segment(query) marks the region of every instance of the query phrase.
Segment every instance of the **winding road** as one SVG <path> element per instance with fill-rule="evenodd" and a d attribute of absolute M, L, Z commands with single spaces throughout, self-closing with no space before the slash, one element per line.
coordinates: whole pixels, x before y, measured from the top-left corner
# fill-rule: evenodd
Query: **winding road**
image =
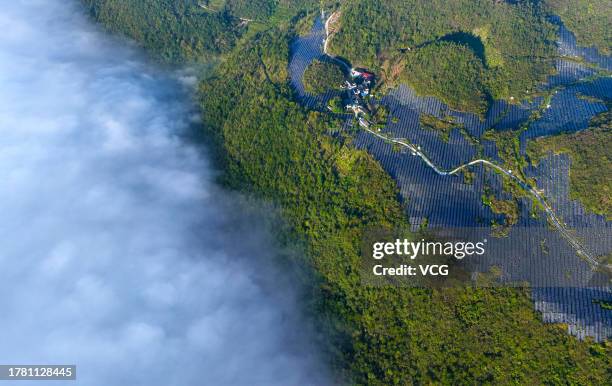
<path fill-rule="evenodd" d="M 444 176 L 455 175 L 467 167 L 479 164 L 489 167 L 499 172 L 517 182 L 522 188 L 536 199 L 543 207 L 551 223 L 569 243 L 574 249 L 577 255 L 589 263 L 593 270 L 597 269 L 600 264 L 582 245 L 570 232 L 548 204 L 542 195 L 524 181 L 510 171 L 486 159 L 476 159 L 450 170 L 442 170 L 429 159 L 420 149 L 420 147 L 401 139 L 388 137 L 367 127 L 361 127 L 367 132 L 381 139 L 408 148 L 415 155 L 419 156 L 425 163 L 439 175 Z M 327 45 L 329 38 L 329 25 L 333 18 L 338 16 L 335 11 L 326 19 L 325 26 L 326 37 L 323 44 L 323 53 L 331 59 L 341 64 L 348 69 L 348 65 L 344 62 L 327 53 Z M 321 15 L 324 16 L 323 10 Z"/>
<path fill-rule="evenodd" d="M 545 200 L 544 197 L 533 188 L 508 170 L 486 159 L 477 159 L 461 165 L 450 171 L 444 171 L 439 168 L 424 154 L 420 151 L 419 147 L 400 139 L 391 138 L 376 132 L 369 128 L 361 127 L 366 131 L 379 138 L 399 145 L 408 148 L 413 154 L 418 156 L 432 169 L 439 175 L 446 176 L 451 175 L 455 175 L 462 170 L 472 165 L 481 164 L 496 170 L 518 183 L 521 187 L 535 198 L 543 207 L 551 223 L 571 245 L 579 256 L 586 260 L 591 265 L 592 269 L 598 268 L 599 263 L 592 255 L 587 252 L 581 244 L 567 229 Z"/>

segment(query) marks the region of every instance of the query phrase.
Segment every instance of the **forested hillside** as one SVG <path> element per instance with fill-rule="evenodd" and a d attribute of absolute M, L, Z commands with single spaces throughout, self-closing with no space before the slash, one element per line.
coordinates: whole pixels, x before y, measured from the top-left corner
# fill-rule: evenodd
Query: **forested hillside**
<path fill-rule="evenodd" d="M 546 3 L 554 14 L 558 14 L 566 25 L 576 36 L 578 44 L 585 46 L 593 46 L 598 49 L 602 53 L 608 55 L 612 54 L 612 30 L 610 27 L 612 20 L 612 0 L 546 0 Z"/>
<path fill-rule="evenodd" d="M 279 9 L 291 9 L 296 11 L 302 9 L 314 9 L 320 6 L 321 3 L 326 3 L 331 2 L 328 0 L 322 1 L 316 0 L 203 0 L 199 2 L 212 11 L 221 11 L 226 10 L 236 17 L 245 19 L 249 19 L 263 21 L 270 17 Z"/>
<path fill-rule="evenodd" d="M 498 99 L 519 99 L 529 95 L 537 83 L 553 70 L 555 30 L 545 19 L 543 11 L 537 3 L 529 1 L 510 2 L 486 0 L 421 1 L 417 0 L 356 0 L 343 3 L 338 31 L 330 42 L 331 51 L 335 54 L 345 57 L 355 64 L 375 68 L 383 74 L 390 86 L 401 80 L 415 86 L 419 92 L 438 96 L 455 108 L 479 111 L 486 102 L 485 95 Z M 474 56 L 480 60 L 478 74 L 473 70 L 465 77 L 461 74 L 449 74 L 447 69 L 452 67 L 455 61 L 474 63 Z M 479 102 L 471 101 L 460 103 L 466 90 L 474 90 Z M 450 41 L 465 47 L 463 51 L 458 51 L 454 45 L 444 47 L 434 46 L 440 41 Z M 480 86 L 476 91 L 471 83 L 475 76 Z M 448 80 L 454 87 L 443 84 Z M 444 48 L 455 51 L 448 54 Z M 426 83 L 432 76 L 437 79 Z"/>
<path fill-rule="evenodd" d="M 226 8 L 234 15 L 243 18 L 258 20 L 266 19 L 273 14 L 278 4 L 278 0 L 226 0 Z"/>
<path fill-rule="evenodd" d="M 279 230 L 279 243 L 304 246 L 303 260 L 285 262 L 291 266 L 306 265 L 303 285 L 308 289 L 303 299 L 307 311 L 317 322 L 321 346 L 340 380 L 363 385 L 448 384 L 607 384 L 610 380 L 611 345 L 582 342 L 568 335 L 564 326 L 544 324 L 534 309 L 527 290 L 509 288 L 487 289 L 450 289 L 432 290 L 367 286 L 362 281 L 360 248 L 362 239 L 373 229 L 408 229 L 395 183 L 368 154 L 351 146 L 349 133 L 330 137 L 329 132 L 340 124 L 331 117 L 307 110 L 296 101 L 288 80 L 289 44 L 293 36 L 291 28 L 272 28 L 240 41 L 219 65 L 212 77 L 202 80 L 199 88 L 204 130 L 218 156 L 218 165 L 223 171 L 221 179 L 226 186 L 274 203 L 281 208 L 288 229 Z M 149 30 L 135 38 L 148 36 L 156 48 L 155 38 L 164 39 L 166 35 Z M 364 37 L 368 43 L 378 40 L 370 27 Z M 431 29 L 425 18 L 421 27 L 424 35 Z M 471 56 L 465 65 L 474 66 Z M 374 63 L 381 59 L 374 53 Z"/>
<path fill-rule="evenodd" d="M 203 118 L 225 157 L 226 182 L 233 187 L 279 203 L 292 230 L 288 236 L 305 242 L 308 252 L 307 261 L 321 278 L 312 290 L 312 310 L 317 316 L 325 343 L 338 371 L 359 384 L 397 384 L 439 382 L 448 384 L 511 383 L 553 383 L 561 379 L 580 384 L 606 382 L 610 347 L 580 342 L 566 334 L 562 327 L 542 324 L 525 290 L 509 289 L 462 289 L 428 290 L 389 287 L 377 288 L 364 285 L 360 273 L 360 241 L 371 228 L 406 228 L 406 224 L 401 207 L 397 201 L 395 184 L 368 154 L 348 146 L 342 138 L 331 138 L 326 130 L 339 124 L 317 113 L 307 112 L 294 101 L 287 83 L 288 45 L 290 38 L 284 31 L 270 31 L 241 47 L 220 66 L 214 79 L 201 84 Z M 256 63 L 245 70 L 243 62 Z"/>
<path fill-rule="evenodd" d="M 413 86 L 417 93 L 424 95 L 433 95 L 445 101 L 456 109 L 464 111 L 472 111 L 484 114 L 488 106 L 489 90 L 486 84 L 486 75 L 484 65 L 479 57 L 468 47 L 459 43 L 442 41 L 433 43 L 425 46 L 404 57 L 402 65 L 404 68 L 398 79 Z"/>
<path fill-rule="evenodd" d="M 208 12 L 199 6 L 197 0 L 158 0 L 136 1 L 112 0 L 81 0 L 88 6 L 93 17 L 113 32 L 127 36 L 137 41 L 163 61 L 172 63 L 202 61 L 210 58 L 232 48 L 238 35 L 234 20 L 227 13 L 214 13 Z"/>
<path fill-rule="evenodd" d="M 340 89 L 340 87 L 344 85 L 345 77 L 341 69 L 337 64 L 315 60 L 305 69 L 303 80 L 305 90 L 309 93 L 313 95 L 321 94 L 331 89 Z"/>

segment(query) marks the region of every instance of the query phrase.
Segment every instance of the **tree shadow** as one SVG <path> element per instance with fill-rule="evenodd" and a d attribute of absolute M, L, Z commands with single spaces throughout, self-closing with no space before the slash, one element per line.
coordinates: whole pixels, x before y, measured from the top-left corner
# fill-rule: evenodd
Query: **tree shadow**
<path fill-rule="evenodd" d="M 486 66 L 485 48 L 481 40 L 478 36 L 462 31 L 458 31 L 444 36 L 438 39 L 438 41 L 442 41 L 451 42 L 469 47 L 473 51 L 477 57 L 479 57 L 485 66 Z"/>

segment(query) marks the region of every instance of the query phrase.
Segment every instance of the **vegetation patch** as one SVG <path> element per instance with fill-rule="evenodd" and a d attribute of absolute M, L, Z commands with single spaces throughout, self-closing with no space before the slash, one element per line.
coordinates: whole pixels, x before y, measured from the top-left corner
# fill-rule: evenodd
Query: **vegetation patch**
<path fill-rule="evenodd" d="M 237 17 L 244 19 L 255 20 L 265 20 L 271 16 L 275 11 L 278 4 L 278 0 L 227 0 L 225 5 L 227 10 Z"/>
<path fill-rule="evenodd" d="M 471 111 L 483 114 L 487 108 L 487 89 L 483 78 L 484 70 L 482 62 L 469 47 L 453 42 L 437 42 L 406 54 L 404 58 L 404 70 L 400 76 L 400 81 L 409 84 L 421 95 L 432 95 L 437 97 L 454 109 L 464 111 Z"/>
<path fill-rule="evenodd" d="M 578 44 L 587 47 L 594 46 L 603 54 L 608 55 L 612 54 L 612 29 L 609 27 L 612 19 L 612 0 L 546 0 L 545 2 L 550 8 L 552 12 L 560 16 L 566 27 L 574 33 Z"/>
<path fill-rule="evenodd" d="M 483 203 L 491 208 L 492 212 L 496 214 L 500 214 L 504 215 L 504 221 L 503 225 L 499 224 L 493 224 L 492 234 L 498 237 L 506 236 L 508 233 L 511 227 L 517 223 L 519 219 L 519 206 L 517 200 L 513 199 L 505 200 L 499 200 L 492 194 L 487 196 L 483 196 Z"/>
<path fill-rule="evenodd" d="M 498 155 L 503 163 L 503 167 L 511 172 L 521 176 L 525 181 L 526 179 L 523 170 L 527 163 L 521 154 L 520 149 L 520 138 L 521 130 L 509 130 L 505 131 L 489 130 L 481 137 L 486 140 L 490 140 L 495 142 Z"/>
<path fill-rule="evenodd" d="M 315 12 L 304 13 L 297 21 L 294 28 L 297 34 L 301 36 L 305 36 L 310 33 L 314 25 L 314 23 L 319 14 L 318 12 L 314 11 Z"/>
<path fill-rule="evenodd" d="M 453 129 L 460 129 L 464 126 L 456 123 L 455 118 L 451 116 L 447 116 L 442 119 L 436 117 L 428 114 L 422 113 L 419 117 L 419 121 L 422 126 L 428 129 L 436 131 L 440 133 L 441 139 L 445 142 L 449 142 L 450 134 Z"/>
<path fill-rule="evenodd" d="M 368 118 L 370 119 L 372 123 L 374 128 L 383 129 L 386 127 L 388 121 L 389 115 L 389 110 L 387 106 L 383 105 L 377 105 L 371 107 L 372 113 Z"/>
<path fill-rule="evenodd" d="M 612 301 L 597 299 L 599 300 L 593 300 L 593 303 L 598 304 L 601 308 L 605 310 L 612 311 Z"/>
<path fill-rule="evenodd" d="M 336 96 L 329 101 L 328 106 L 329 110 L 333 112 L 333 113 L 340 114 L 346 112 L 344 106 L 342 99 L 340 96 Z"/>
<path fill-rule="evenodd" d="M 201 7 L 211 12 L 218 12 L 223 11 L 224 8 L 227 1 L 225 0 L 200 0 L 199 3 Z"/>
<path fill-rule="evenodd" d="M 331 89 L 340 89 L 344 82 L 345 77 L 341 69 L 337 64 L 333 63 L 316 60 L 314 60 L 306 69 L 302 80 L 304 85 L 304 88 L 309 94 L 316 95 L 322 94 Z"/>
<path fill-rule="evenodd" d="M 505 215 L 503 224 L 493 223 L 492 226 L 493 234 L 499 237 L 503 237 L 507 235 L 511 227 L 518 222 L 520 215 L 520 202 L 521 198 L 530 197 L 532 201 L 532 216 L 537 216 L 538 211 L 544 210 L 539 201 L 528 194 L 523 187 L 520 186 L 518 182 L 497 170 L 494 171 L 502 180 L 502 191 L 510 194 L 511 199 L 499 199 L 492 191 L 488 183 L 485 184 L 485 190 L 482 199 L 483 204 L 490 207 L 493 213 Z"/>
<path fill-rule="evenodd" d="M 596 116 L 591 120 L 589 128 L 572 134 L 562 134 L 533 140 L 528 143 L 527 149 L 529 157 L 535 164 L 549 152 L 556 154 L 563 153 L 568 155 L 571 159 L 570 176 L 570 198 L 579 200 L 589 211 L 606 216 L 607 220 L 612 220 L 612 154 L 610 150 L 612 146 L 612 115 L 609 110 Z"/>
<path fill-rule="evenodd" d="M 474 28 L 473 33 L 476 36 L 478 36 L 481 42 L 484 47 L 484 59 L 487 67 L 490 68 L 503 67 L 505 63 L 503 56 L 500 50 L 495 45 L 491 36 L 491 24 L 486 24 L 486 25 Z"/>

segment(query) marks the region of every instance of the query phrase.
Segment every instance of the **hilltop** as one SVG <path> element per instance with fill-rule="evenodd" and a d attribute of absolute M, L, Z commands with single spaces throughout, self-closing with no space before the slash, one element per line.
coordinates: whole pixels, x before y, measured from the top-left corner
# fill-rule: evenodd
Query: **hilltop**
<path fill-rule="evenodd" d="M 422 1 L 414 0 L 357 0 L 342 3 L 339 24 L 330 44 L 331 53 L 344 57 L 356 65 L 372 68 L 381 73 L 389 88 L 405 81 L 421 94 L 437 96 L 455 109 L 482 113 L 490 99 L 517 100 L 527 96 L 553 69 L 555 29 L 546 19 L 544 10 L 535 3 L 523 1 L 510 3 L 487 0 Z"/>

